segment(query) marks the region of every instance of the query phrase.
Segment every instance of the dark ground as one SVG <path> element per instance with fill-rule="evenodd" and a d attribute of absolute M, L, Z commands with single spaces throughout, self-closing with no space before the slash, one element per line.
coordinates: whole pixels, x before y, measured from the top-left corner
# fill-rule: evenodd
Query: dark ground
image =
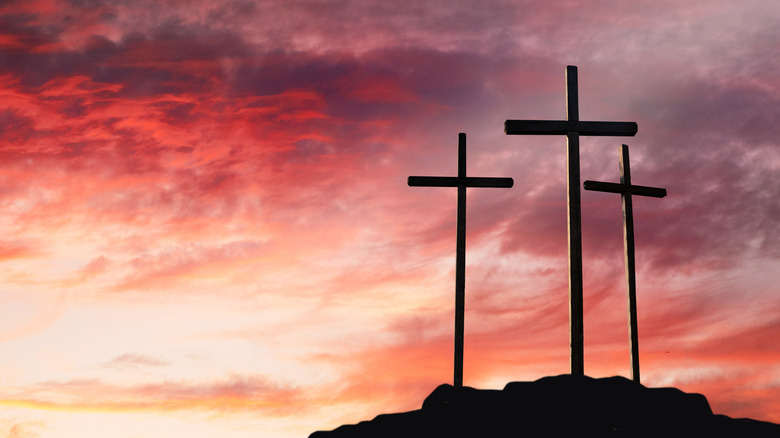
<path fill-rule="evenodd" d="M 309 438 L 386 437 L 414 438 L 421 437 L 531 437 L 574 436 L 586 433 L 597 436 L 624 437 L 648 436 L 689 437 L 722 436 L 745 437 L 780 437 L 780 425 L 748 419 L 735 419 L 713 413 L 704 395 L 686 393 L 674 388 L 648 388 L 623 377 L 595 378 L 567 375 L 542 378 L 533 382 L 511 382 L 501 390 L 481 390 L 468 387 L 457 389 L 450 385 L 440 385 L 424 401 L 421 409 L 402 413 L 379 415 L 372 420 L 339 427 L 331 431 L 320 431 L 312 433 Z"/>

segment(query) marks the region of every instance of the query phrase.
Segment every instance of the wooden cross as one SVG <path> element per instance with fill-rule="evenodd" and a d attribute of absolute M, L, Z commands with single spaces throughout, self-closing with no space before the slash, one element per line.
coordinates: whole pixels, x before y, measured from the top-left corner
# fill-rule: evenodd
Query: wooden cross
<path fill-rule="evenodd" d="M 640 382 L 636 295 L 635 258 L 632 195 L 636 195 L 663 198 L 667 195 L 666 189 L 633 185 L 631 183 L 628 146 L 624 144 L 619 148 L 620 184 L 592 181 L 584 181 L 584 190 L 608 192 L 621 194 L 624 223 L 624 240 L 625 262 L 628 302 L 629 324 L 629 336 L 631 355 L 631 378 L 639 384 Z"/>
<path fill-rule="evenodd" d="M 463 360 L 465 289 L 465 247 L 466 225 L 466 187 L 485 187 L 508 188 L 513 186 L 513 178 L 471 177 L 466 177 L 466 134 L 458 133 L 458 177 L 422 176 L 408 176 L 408 186 L 443 187 L 457 187 L 456 265 L 456 287 L 455 326 L 454 367 L 454 387 L 463 387 Z"/>
<path fill-rule="evenodd" d="M 505 125 L 505 133 L 509 135 L 567 135 L 567 149 L 568 235 L 570 334 L 571 370 L 572 375 L 584 375 L 583 308 L 582 275 L 581 212 L 580 188 L 579 136 L 635 136 L 638 125 L 634 122 L 592 122 L 579 120 L 578 101 L 577 66 L 566 66 L 566 99 L 567 121 L 519 120 L 506 120 Z"/>

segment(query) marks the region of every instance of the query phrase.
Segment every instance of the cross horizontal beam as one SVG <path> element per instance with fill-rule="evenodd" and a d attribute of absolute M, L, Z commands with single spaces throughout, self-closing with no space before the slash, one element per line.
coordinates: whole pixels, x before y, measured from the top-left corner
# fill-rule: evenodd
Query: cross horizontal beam
<path fill-rule="evenodd" d="M 429 187 L 482 187 L 509 188 L 513 187 L 513 178 L 485 177 L 457 177 L 435 176 L 408 176 L 408 186 Z"/>
<path fill-rule="evenodd" d="M 508 135 L 565 135 L 572 132 L 575 132 L 582 136 L 634 136 L 638 130 L 638 124 L 633 122 L 581 121 L 560 121 L 538 120 L 505 120 L 505 133 Z"/>
<path fill-rule="evenodd" d="M 625 194 L 629 194 L 649 197 L 662 198 L 667 195 L 666 189 L 662 188 L 651 187 L 635 185 L 627 185 L 623 183 L 613 183 L 588 180 L 584 182 L 584 190 Z"/>

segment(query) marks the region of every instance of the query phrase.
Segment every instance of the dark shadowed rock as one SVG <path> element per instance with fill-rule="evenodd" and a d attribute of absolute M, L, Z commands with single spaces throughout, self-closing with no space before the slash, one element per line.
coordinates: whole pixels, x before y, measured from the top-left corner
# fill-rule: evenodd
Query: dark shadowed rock
<path fill-rule="evenodd" d="M 709 436 L 780 437 L 780 425 L 747 419 L 734 419 L 721 415 L 714 415 L 705 397 L 700 394 L 688 394 L 674 388 L 649 388 L 622 377 L 614 377 L 597 379 L 570 375 L 551 376 L 532 382 L 514 382 L 507 384 L 503 390 L 481 390 L 468 387 L 456 388 L 450 385 L 440 385 L 424 401 L 421 409 L 403 413 L 380 415 L 370 421 L 364 421 L 354 425 L 345 425 L 331 431 L 319 431 L 311 434 L 309 438 L 428 437 L 510 437 L 563 436 L 569 434 L 591 433 L 597 436 Z"/>

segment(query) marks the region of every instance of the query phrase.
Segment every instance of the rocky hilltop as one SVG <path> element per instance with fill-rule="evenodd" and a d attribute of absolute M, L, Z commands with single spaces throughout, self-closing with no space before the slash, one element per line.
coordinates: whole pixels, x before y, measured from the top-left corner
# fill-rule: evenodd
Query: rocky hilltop
<path fill-rule="evenodd" d="M 748 419 L 735 419 L 722 415 L 714 415 L 704 395 L 687 393 L 674 388 L 649 388 L 622 377 L 614 377 L 597 379 L 584 376 L 561 375 L 543 378 L 533 382 L 511 382 L 501 390 L 482 390 L 468 387 L 456 388 L 450 385 L 440 385 L 423 402 L 421 409 L 402 413 L 379 415 L 372 420 L 339 427 L 335 430 L 313 432 L 309 438 L 442 437 L 545 437 L 589 433 L 599 436 L 633 437 L 638 436 L 698 436 L 780 437 L 780 425 Z"/>

